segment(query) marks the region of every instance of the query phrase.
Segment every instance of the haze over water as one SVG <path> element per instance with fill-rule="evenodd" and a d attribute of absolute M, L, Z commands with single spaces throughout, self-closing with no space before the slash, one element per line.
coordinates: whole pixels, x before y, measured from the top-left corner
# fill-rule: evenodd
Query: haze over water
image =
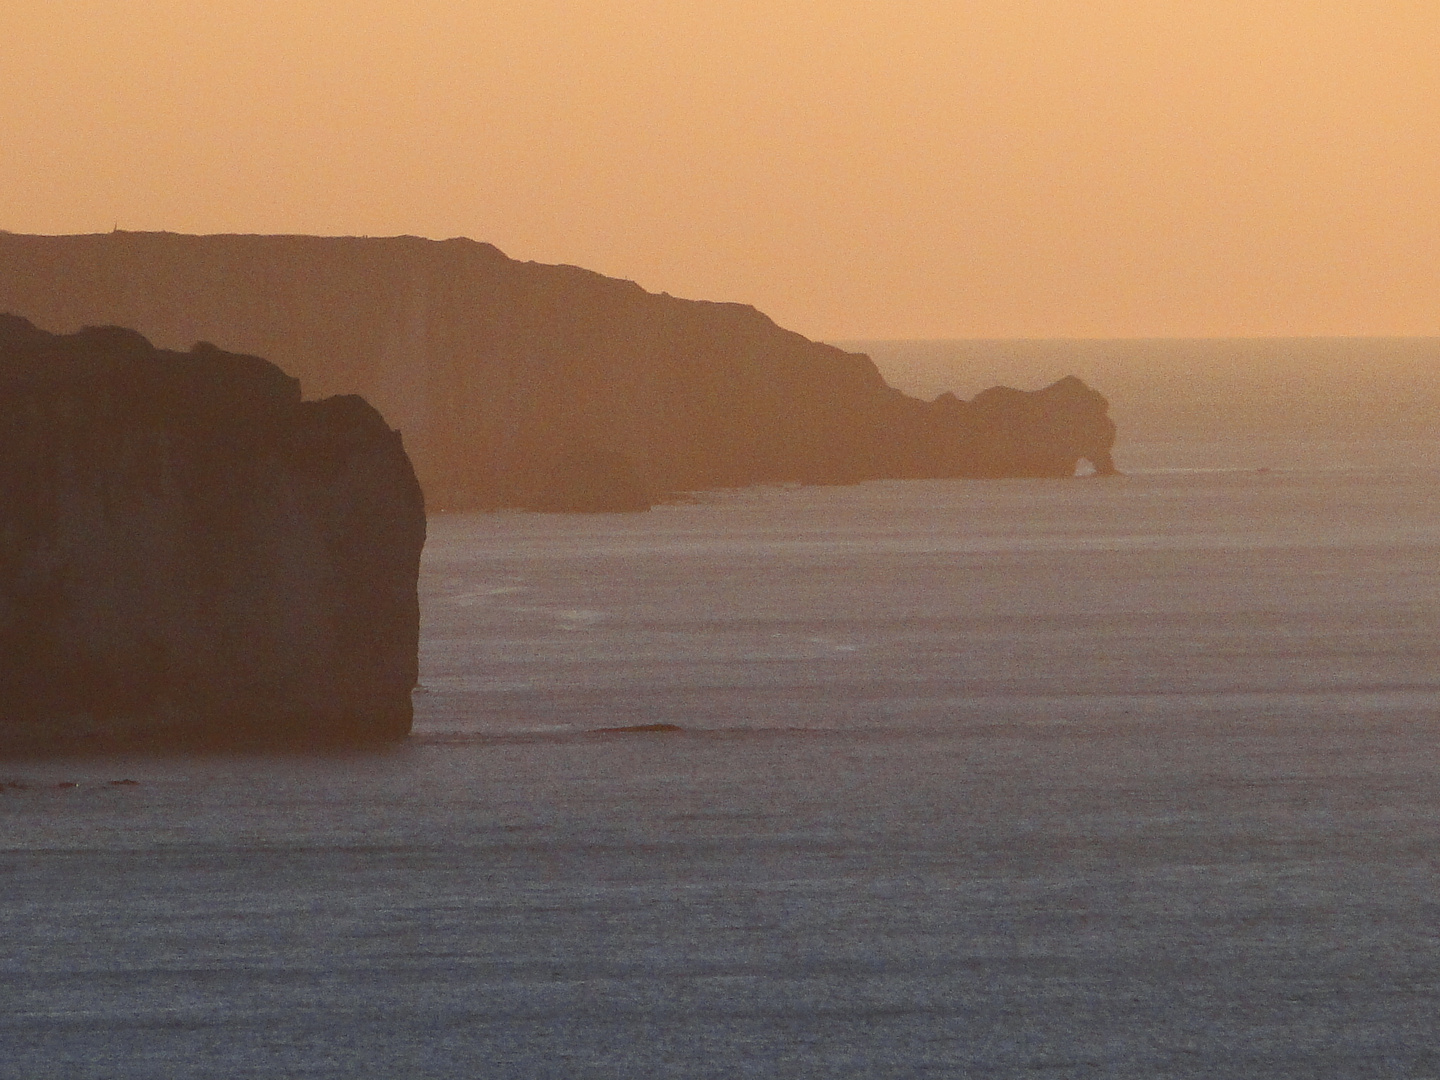
<path fill-rule="evenodd" d="M 247 758 L 6 763 L 0 800 L 0 922 L 0 1077 L 441 1076 L 589 1077 L 1170 1076 L 1341 1077 L 1431 1075 L 1440 990 L 1436 863 L 1440 821 L 1440 691 L 1434 646 L 1440 621 L 1440 474 L 1428 441 L 1351 438 L 1328 456 L 1288 439 L 1261 441 L 1265 472 L 1210 440 L 1120 443 L 1115 481 L 936 481 L 712 492 L 637 516 L 451 515 L 432 518 L 422 577 L 422 677 L 416 737 L 396 753 L 313 761 Z M 682 731 L 600 731 L 661 723 Z"/>
<path fill-rule="evenodd" d="M 966 399 L 999 382 L 1031 390 L 1073 373 L 1106 394 L 1120 434 L 1119 453 L 1140 465 L 1151 443 L 1173 444 L 1170 458 L 1190 457 L 1192 467 L 1221 464 L 1219 460 L 1200 461 L 1229 443 L 1233 450 L 1305 442 L 1351 443 L 1348 460 L 1365 457 L 1367 447 L 1394 439 L 1440 443 L 1440 337 L 1351 338 L 934 340 L 836 342 L 844 348 L 869 354 L 890 384 L 926 400 L 948 391 Z"/>

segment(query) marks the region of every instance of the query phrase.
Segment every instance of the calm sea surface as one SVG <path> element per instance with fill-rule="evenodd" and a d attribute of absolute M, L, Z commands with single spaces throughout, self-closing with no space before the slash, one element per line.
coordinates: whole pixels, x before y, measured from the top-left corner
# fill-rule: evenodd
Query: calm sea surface
<path fill-rule="evenodd" d="M 1116 481 L 918 482 L 713 493 L 637 516 L 460 515 L 433 519 L 422 579 L 424 638 L 416 738 L 395 753 L 322 759 L 213 758 L 0 762 L 0 1076 L 17 1078 L 288 1077 L 1440 1077 L 1440 475 L 1427 444 L 1299 444 L 1127 447 Z M 604 731 L 671 724 L 680 731 Z"/>

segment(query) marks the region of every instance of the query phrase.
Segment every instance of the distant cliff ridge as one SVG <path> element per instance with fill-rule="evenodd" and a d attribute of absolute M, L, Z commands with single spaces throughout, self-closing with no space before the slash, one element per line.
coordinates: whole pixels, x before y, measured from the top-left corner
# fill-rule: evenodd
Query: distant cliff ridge
<path fill-rule="evenodd" d="M 264 360 L 200 345 L 184 354 L 155 350 L 140 334 L 110 326 L 56 337 L 13 315 L 0 317 L 0 753 L 96 750 L 371 744 L 403 738 L 409 732 L 418 643 L 417 576 L 425 534 L 424 500 L 398 435 L 358 396 L 302 403 L 298 383 Z"/>
<path fill-rule="evenodd" d="M 625 461 L 604 475 L 617 509 L 634 508 L 633 485 L 652 493 L 771 482 L 846 482 L 873 478 L 1072 475 L 1082 457 L 1109 473 L 1114 432 L 1104 398 L 1072 379 L 1031 395 L 996 389 L 968 404 L 949 397 L 926 403 L 887 386 L 868 357 L 807 340 L 747 306 L 677 299 L 574 267 L 516 262 L 488 244 L 462 240 L 119 233 L 79 236 L 0 235 L 0 309 L 14 310 L 53 330 L 111 323 L 135 327 L 162 344 L 182 348 L 199 339 L 268 358 L 301 380 L 307 396 L 362 393 L 403 433 L 430 505 L 437 509 L 537 506 L 552 509 L 608 509 L 582 488 L 597 462 Z"/>

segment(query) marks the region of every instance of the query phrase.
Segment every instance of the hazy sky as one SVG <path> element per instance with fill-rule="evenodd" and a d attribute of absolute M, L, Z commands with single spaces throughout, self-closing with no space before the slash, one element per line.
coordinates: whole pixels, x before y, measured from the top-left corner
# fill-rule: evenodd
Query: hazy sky
<path fill-rule="evenodd" d="M 829 2 L 657 0 L 183 0 L 14 1 L 0 7 L 0 228 L 33 233 L 139 229 L 477 237 L 521 259 L 576 263 L 679 295 L 750 302 L 810 337 L 1440 334 L 1440 4 L 1433 0 L 833 0 Z"/>

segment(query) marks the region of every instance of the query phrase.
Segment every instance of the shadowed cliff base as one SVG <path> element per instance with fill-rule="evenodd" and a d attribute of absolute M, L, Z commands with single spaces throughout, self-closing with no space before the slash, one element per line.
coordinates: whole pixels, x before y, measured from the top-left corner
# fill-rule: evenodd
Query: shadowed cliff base
<path fill-rule="evenodd" d="M 98 751 L 346 746 L 393 742 L 409 734 L 418 649 L 417 571 L 425 536 L 424 500 L 398 436 L 364 400 L 353 396 L 302 403 L 298 382 L 264 360 L 201 344 L 185 354 L 156 350 L 136 332 L 109 326 L 56 337 L 15 316 L 0 315 L 0 634 L 0 754 Z"/>
<path fill-rule="evenodd" d="M 529 502 L 529 508 L 542 512 L 619 513 L 641 512 L 652 508 L 652 499 L 629 460 L 618 452 L 599 450 L 589 447 L 577 447 L 560 455 L 556 460 L 552 471 Z"/>
<path fill-rule="evenodd" d="M 78 236 L 0 235 L 0 304 L 54 330 L 104 323 L 134 326 L 157 342 L 182 349 L 198 339 L 269 358 L 301 380 L 307 395 L 363 393 L 403 433 L 432 510 L 517 508 L 626 510 L 669 492 L 770 483 L 844 483 L 886 478 L 1072 476 L 1083 458 L 1107 475 L 1115 433 L 1104 397 L 1070 378 L 1032 395 L 997 387 L 966 403 L 949 395 L 927 403 L 887 386 L 869 357 L 805 339 L 745 305 L 679 299 L 578 268 L 516 262 L 491 245 L 465 240 L 118 233 Z M 574 459 L 577 446 L 595 458 L 587 465 Z"/>

